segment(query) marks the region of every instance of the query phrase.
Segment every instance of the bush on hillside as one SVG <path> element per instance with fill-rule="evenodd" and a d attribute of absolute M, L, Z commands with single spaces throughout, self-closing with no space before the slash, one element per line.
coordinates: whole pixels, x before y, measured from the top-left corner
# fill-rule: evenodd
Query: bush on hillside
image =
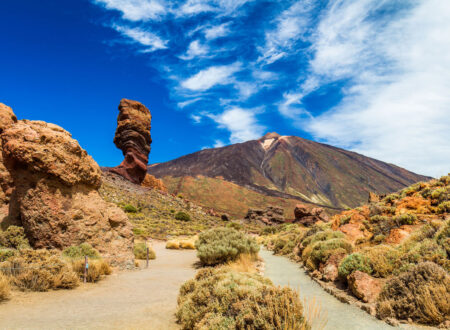
<path fill-rule="evenodd" d="M 338 255 L 336 254 L 344 255 L 348 254 L 352 252 L 352 246 L 349 242 L 344 239 L 340 238 L 334 238 L 329 240 L 323 241 L 318 241 L 311 245 L 303 251 L 302 258 L 306 265 L 310 270 L 314 270 L 318 268 L 320 264 L 324 264 L 332 255 Z"/>
<path fill-rule="evenodd" d="M 191 219 L 190 215 L 188 213 L 180 211 L 176 213 L 175 218 L 176 220 L 185 221 L 190 221 Z"/>
<path fill-rule="evenodd" d="M 274 287 L 270 280 L 256 274 L 243 273 L 223 268 L 209 269 L 200 270 L 194 279 L 188 281 L 181 287 L 178 299 L 178 309 L 175 315 L 184 329 L 308 329 L 303 313 L 303 307 L 296 292 L 289 288 Z"/>
<path fill-rule="evenodd" d="M 100 256 L 99 252 L 95 249 L 88 243 L 82 243 L 79 245 L 75 246 L 71 246 L 63 250 L 63 256 L 68 257 L 66 258 L 77 259 L 83 258 L 86 256 L 90 258 L 96 258 L 94 259 L 100 258 Z"/>
<path fill-rule="evenodd" d="M 19 249 L 30 248 L 29 242 L 25 235 L 23 227 L 15 226 L 9 226 L 6 230 L 0 233 L 0 246 L 8 248 Z"/>
<path fill-rule="evenodd" d="M 243 233 L 230 228 L 214 228 L 216 229 L 211 229 L 201 234 L 195 244 L 197 251 L 198 249 L 197 255 L 203 265 L 215 265 L 235 260 L 242 254 L 249 254 L 253 255 L 257 254 L 259 250 L 259 246 L 254 238 L 247 236 Z"/>
<path fill-rule="evenodd" d="M 127 213 L 137 213 L 138 211 L 138 209 L 134 206 L 130 204 L 127 204 L 123 206 L 123 210 Z"/>
<path fill-rule="evenodd" d="M 79 285 L 79 281 L 77 276 L 68 264 L 61 260 L 60 256 L 56 251 L 42 250 L 33 250 L 27 249 L 18 251 L 17 255 L 7 259 L 7 261 L 0 263 L 0 267 L 3 273 L 11 277 L 11 283 L 21 290 L 42 291 L 46 291 L 50 289 L 71 289 Z"/>
<path fill-rule="evenodd" d="M 449 301 L 450 291 L 450 277 L 446 271 L 437 265 L 431 262 L 425 262 L 416 266 L 409 271 L 391 279 L 388 281 L 378 299 L 376 308 L 378 317 L 382 319 L 392 317 L 401 320 L 407 320 L 410 318 L 414 321 L 424 324 L 437 325 L 445 321 L 450 319 L 450 305 Z"/>
<path fill-rule="evenodd" d="M 134 255 L 136 259 L 145 260 L 147 259 L 147 246 L 146 244 L 142 242 L 139 242 L 134 244 Z M 156 259 L 156 254 L 154 250 L 150 247 L 148 247 L 149 249 L 149 259 L 154 260 L 152 259 Z"/>
<path fill-rule="evenodd" d="M 352 273 L 357 270 L 364 272 L 370 275 L 373 270 L 370 264 L 370 261 L 368 257 L 359 253 L 354 253 L 345 257 L 341 262 L 338 268 L 339 275 L 342 279 L 346 279 Z"/>

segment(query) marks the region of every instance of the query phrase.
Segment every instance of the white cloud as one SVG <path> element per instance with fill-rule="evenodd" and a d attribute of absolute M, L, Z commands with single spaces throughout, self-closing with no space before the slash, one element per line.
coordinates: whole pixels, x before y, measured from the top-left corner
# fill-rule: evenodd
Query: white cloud
<path fill-rule="evenodd" d="M 227 129 L 230 133 L 230 143 L 236 143 L 256 139 L 263 135 L 265 128 L 258 123 L 255 115 L 255 111 L 251 109 L 244 109 L 237 107 L 229 109 L 218 115 L 209 115 L 219 126 L 221 128 Z"/>
<path fill-rule="evenodd" d="M 316 138 L 332 144 L 353 149 L 366 155 L 396 164 L 419 173 L 437 176 L 448 173 L 450 165 L 450 44 L 447 39 L 450 34 L 450 4 L 439 0 L 426 0 L 403 3 L 413 7 L 401 11 L 394 17 L 385 16 L 375 18 L 373 14 L 389 1 L 362 0 L 357 2 L 333 1 L 323 15 L 313 41 L 314 56 L 311 62 L 311 71 L 296 101 L 288 98 L 296 93 L 287 94 L 285 100 L 287 104 L 300 103 L 303 95 L 324 84 L 344 78 L 351 80 L 351 87 L 347 88 L 341 103 L 329 111 L 303 124 L 302 128 L 311 132 Z M 286 116 L 292 118 L 295 106 L 279 110 Z"/>
<path fill-rule="evenodd" d="M 160 49 L 166 49 L 167 47 L 166 45 L 167 41 L 163 40 L 158 36 L 148 31 L 143 30 L 139 28 L 132 28 L 118 25 L 114 25 L 113 28 L 120 33 L 125 36 L 129 38 L 134 42 L 138 43 L 144 46 L 149 47 L 145 51 L 149 52 L 154 51 Z"/>
<path fill-rule="evenodd" d="M 233 63 L 235 64 L 220 66 L 212 66 L 206 69 L 202 70 L 196 74 L 185 80 L 181 84 L 182 87 L 190 90 L 197 91 L 204 91 L 209 89 L 216 85 L 224 85 L 232 83 L 234 81 L 233 74 L 239 71 L 241 67 L 241 63 Z"/>
<path fill-rule="evenodd" d="M 181 59 L 186 60 L 190 60 L 194 58 L 201 57 L 207 55 L 209 50 L 207 46 L 202 44 L 201 44 L 199 40 L 195 40 L 190 43 L 187 50 L 185 55 L 180 56 Z"/>
<path fill-rule="evenodd" d="M 271 64 L 288 55 L 295 41 L 301 38 L 309 27 L 310 21 L 309 12 L 313 6 L 313 2 L 309 0 L 298 1 L 280 14 L 275 20 L 276 28 L 267 32 L 265 37 L 266 41 L 265 45 L 259 49 L 262 55 L 258 58 L 258 61 L 262 61 L 267 64 Z"/>
<path fill-rule="evenodd" d="M 225 23 L 219 25 L 211 26 L 207 28 L 204 29 L 205 38 L 209 40 L 210 40 L 226 36 L 230 33 L 229 27 L 230 23 Z"/>
<path fill-rule="evenodd" d="M 166 13 L 167 9 L 163 6 L 165 5 L 159 1 L 153 0 L 94 0 L 96 3 L 101 4 L 108 9 L 117 10 L 121 12 L 123 17 L 124 18 L 132 21 L 136 21 L 154 19 L 158 18 Z"/>

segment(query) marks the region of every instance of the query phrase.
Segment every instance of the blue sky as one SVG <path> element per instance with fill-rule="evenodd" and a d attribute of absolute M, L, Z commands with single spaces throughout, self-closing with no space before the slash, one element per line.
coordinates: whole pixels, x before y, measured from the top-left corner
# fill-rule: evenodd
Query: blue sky
<path fill-rule="evenodd" d="M 124 97 L 141 101 L 152 111 L 152 143 L 150 162 L 163 162 L 204 148 L 221 146 L 257 138 L 271 130 L 283 135 L 296 135 L 348 149 L 425 174 L 436 176 L 450 172 L 450 14 L 450 3 L 442 0 L 275 1 L 241 0 L 64 0 L 2 0 L 0 4 L 0 101 L 12 107 L 19 118 L 38 119 L 58 124 L 68 130 L 102 166 L 112 166 L 121 162 L 122 156 L 112 143 L 115 128 L 118 102 Z"/>

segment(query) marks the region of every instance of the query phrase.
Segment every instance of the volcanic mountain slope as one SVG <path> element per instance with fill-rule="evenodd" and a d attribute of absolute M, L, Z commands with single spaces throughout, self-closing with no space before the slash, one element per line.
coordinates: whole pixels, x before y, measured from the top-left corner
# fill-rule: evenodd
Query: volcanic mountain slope
<path fill-rule="evenodd" d="M 293 136 L 281 136 L 276 133 L 269 133 L 260 139 L 213 149 L 207 149 L 167 162 L 149 166 L 148 172 L 158 178 L 162 178 L 172 193 L 182 193 L 203 204 L 208 204 L 208 198 L 197 192 L 199 190 L 217 195 L 223 193 L 220 188 L 213 191 L 201 187 L 213 182 L 211 179 L 222 181 L 224 188 L 232 183 L 234 189 L 241 189 L 244 195 L 249 194 L 248 189 L 263 195 L 310 203 L 331 208 L 338 208 L 354 207 L 366 202 L 369 192 L 381 194 L 393 192 L 419 181 L 431 179 L 411 172 L 397 166 L 389 164 L 352 152 Z M 187 180 L 190 184 L 190 190 L 184 189 L 183 184 Z M 233 198 L 239 203 L 239 194 L 234 194 Z"/>

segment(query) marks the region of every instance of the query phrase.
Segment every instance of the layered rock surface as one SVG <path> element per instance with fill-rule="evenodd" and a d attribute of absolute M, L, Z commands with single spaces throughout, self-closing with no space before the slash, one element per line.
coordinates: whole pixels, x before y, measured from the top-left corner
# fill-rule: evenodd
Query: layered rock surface
<path fill-rule="evenodd" d="M 131 263 L 133 259 L 133 237 L 128 219 L 125 213 L 115 205 L 104 201 L 98 192 L 101 182 L 101 170 L 97 164 L 68 132 L 56 125 L 38 121 L 23 120 L 6 129 L 2 135 L 4 163 L 13 178 L 15 189 L 11 197 L 10 216 L 20 219 L 31 244 L 36 248 L 55 248 L 62 249 L 72 245 L 88 242 L 105 256 L 111 256 L 111 263 Z"/>
<path fill-rule="evenodd" d="M 13 186 L 12 178 L 3 163 L 2 149 L 1 142 L 1 137 L 0 139 L 0 205 L 3 205 L 9 202 L 9 199 L 12 192 Z M 3 131 L 12 125 L 17 122 L 17 118 L 10 107 L 7 106 L 0 102 L 0 136 L 3 132 Z"/>
<path fill-rule="evenodd" d="M 117 148 L 121 149 L 125 158 L 123 162 L 118 166 L 109 170 L 124 177 L 134 183 L 139 184 L 143 182 L 147 172 L 148 156 L 150 152 L 152 139 L 150 134 L 151 124 L 151 114 L 147 107 L 139 102 L 125 99 L 121 99 L 119 106 L 119 113 L 117 121 L 118 125 L 115 135 L 114 142 Z"/>

